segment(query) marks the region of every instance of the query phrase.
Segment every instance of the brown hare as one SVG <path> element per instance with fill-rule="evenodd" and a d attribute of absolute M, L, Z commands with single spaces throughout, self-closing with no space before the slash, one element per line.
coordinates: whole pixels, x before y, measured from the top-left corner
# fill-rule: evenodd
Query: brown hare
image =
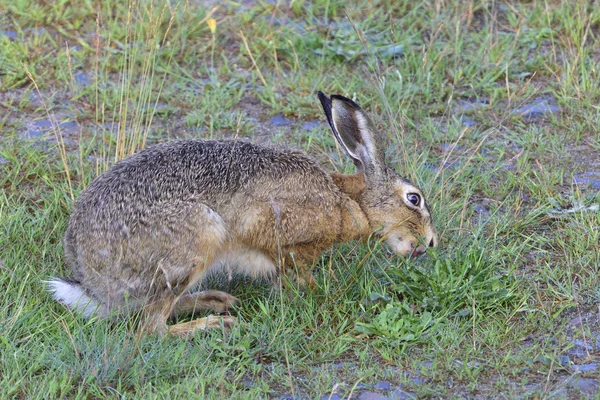
<path fill-rule="evenodd" d="M 318 95 L 335 138 L 357 167 L 357 174 L 349 175 L 328 172 L 309 155 L 291 148 L 253 144 L 242 141 L 177 140 L 152 146 L 119 162 L 89 185 L 75 202 L 64 239 L 66 259 L 72 270 L 73 279 L 52 278 L 47 284 L 55 299 L 85 316 L 143 312 L 146 331 L 181 335 L 209 327 L 232 324 L 236 318 L 212 316 L 167 326 L 168 318 L 198 309 L 223 312 L 237 300 L 232 295 L 217 291 L 190 292 L 212 266 L 226 265 L 251 276 L 277 276 L 279 268 L 297 268 L 301 279 L 312 283 L 311 267 L 323 251 L 338 243 L 367 238 L 372 234 L 381 236 L 391 251 L 404 256 L 419 256 L 438 243 L 430 212 L 420 189 L 403 179 L 384 162 L 384 142 L 366 113 L 354 101 L 338 95 L 326 96 L 320 91 Z"/>

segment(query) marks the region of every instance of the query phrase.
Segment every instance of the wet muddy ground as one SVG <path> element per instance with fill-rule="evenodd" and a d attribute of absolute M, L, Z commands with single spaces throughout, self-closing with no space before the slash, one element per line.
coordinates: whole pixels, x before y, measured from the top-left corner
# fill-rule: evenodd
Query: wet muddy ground
<path fill-rule="evenodd" d="M 519 365 L 507 362 L 522 379 L 507 379 L 497 366 L 488 364 L 485 359 L 469 360 L 455 359 L 440 369 L 436 360 L 423 355 L 417 361 L 405 360 L 403 364 L 393 364 L 375 355 L 369 368 L 378 372 L 366 371 L 364 364 L 349 356 L 313 367 L 337 383 L 321 399 L 368 399 L 457 398 L 537 397 L 541 392 L 548 398 L 597 397 L 600 383 L 600 310 L 595 303 L 586 303 L 582 309 L 572 308 L 560 314 L 561 330 L 556 337 L 534 333 L 510 345 Z M 556 119 L 568 126 L 570 117 L 576 118 L 577 107 L 566 106 L 552 94 L 540 89 L 538 94 L 512 103 L 505 99 L 494 101 L 485 96 L 462 96 L 443 104 L 443 110 L 416 122 L 411 132 L 418 132 L 421 126 L 436 126 L 440 136 L 448 135 L 449 125 L 458 124 L 460 132 L 482 132 L 491 127 L 495 128 L 475 152 L 473 144 L 455 140 L 440 140 L 430 145 L 432 153 L 442 156 L 443 163 L 429 163 L 432 170 L 450 172 L 460 170 L 473 154 L 484 161 L 481 165 L 513 171 L 525 153 L 545 172 L 559 167 L 567 169 L 551 191 L 562 198 L 547 212 L 547 219 L 558 219 L 573 213 L 597 213 L 598 197 L 594 197 L 600 190 L 600 145 L 595 132 L 583 131 L 578 139 L 562 125 L 557 128 Z M 96 118 L 90 110 L 96 74 L 93 69 L 77 68 L 72 74 L 73 89 L 54 83 L 43 86 L 39 92 L 28 81 L 0 93 L 0 146 L 33 146 L 58 155 L 57 139 L 63 143 L 68 153 L 76 159 L 82 145 L 94 138 L 110 138 L 122 129 L 129 130 L 111 117 Z M 272 141 L 303 147 L 315 136 L 322 140 L 329 132 L 315 99 L 312 112 L 286 112 L 284 105 L 291 89 L 278 90 L 279 107 L 266 106 L 262 97 L 264 88 L 245 82 L 247 86 L 232 108 L 226 128 L 212 130 L 208 124 L 195 122 L 205 117 L 192 114 L 194 106 L 181 106 L 183 99 L 160 99 L 152 103 L 152 123 L 147 126 L 149 144 L 169 139 L 205 137 L 217 138 L 239 136 L 255 141 Z M 261 21 L 278 29 L 284 28 L 302 34 L 308 31 L 337 29 L 351 35 L 355 29 L 345 21 L 304 20 L 273 11 L 272 15 L 260 15 Z M 292 394 L 288 387 L 276 385 L 270 388 L 269 397 L 283 399 L 305 399 L 311 385 L 311 375 L 301 371 L 292 371 L 299 392 Z M 331 41 L 329 51 L 335 53 L 337 59 L 350 59 L 364 48 L 358 39 L 347 45 L 347 38 L 341 34 Z M 469 200 L 476 219 L 486 221 L 494 211 L 494 205 L 504 199 L 492 199 L 481 196 Z M 549 153 L 543 132 L 564 129 L 563 151 Z M 391 62 L 405 53 L 406 48 L 393 43 L 378 47 L 376 51 Z M 241 9 L 219 10 L 213 15 L 218 18 L 249 10 L 258 2 L 245 0 L 235 4 Z M 213 82 L 206 73 L 193 79 L 198 91 L 205 96 Z M 0 39 L 17 42 L 23 33 L 3 26 L 0 30 Z M 523 132 L 541 132 L 537 138 L 522 140 L 512 135 L 516 125 Z M 250 81 L 252 66 L 238 67 L 236 79 Z M 475 386 L 467 379 L 459 379 L 463 370 L 476 372 L 481 377 Z M 229 52 L 237 52 L 242 46 L 240 41 L 229 38 L 223 42 Z M 578 192 L 595 200 L 590 204 L 567 200 Z M 261 383 L 256 376 L 247 376 L 242 383 L 249 389 Z M 0 155 L 0 168 L 14 168 L 15 161 Z M 25 34 L 44 35 L 50 28 L 25 29 Z M 540 348 L 555 357 L 539 357 L 528 350 Z M 540 200 L 523 195 L 523 204 L 533 204 Z M 333 154 L 313 154 L 321 160 L 338 156 Z M 536 271 L 531 271 L 525 279 L 537 280 Z M 450 376 L 440 376 L 440 370 L 457 372 Z M 207 7 L 219 6 L 222 2 L 209 1 Z M 535 260 L 536 255 L 533 249 L 528 256 Z M 499 146 L 507 153 L 498 156 Z M 266 1 L 274 8 L 279 2 Z"/>

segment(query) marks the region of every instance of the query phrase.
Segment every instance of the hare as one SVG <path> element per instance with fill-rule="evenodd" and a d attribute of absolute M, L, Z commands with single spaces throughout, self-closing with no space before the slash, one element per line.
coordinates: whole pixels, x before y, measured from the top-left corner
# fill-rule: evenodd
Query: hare
<path fill-rule="evenodd" d="M 72 270 L 73 279 L 52 278 L 47 284 L 55 299 L 85 316 L 142 313 L 146 316 L 143 328 L 150 332 L 184 335 L 208 327 L 234 324 L 236 318 L 212 316 L 167 326 L 169 318 L 198 309 L 222 313 L 237 301 L 232 295 L 217 291 L 190 292 L 212 266 L 227 265 L 251 276 L 277 276 L 279 269 L 295 267 L 306 282 L 312 284 L 311 268 L 323 251 L 338 243 L 379 235 L 392 252 L 405 256 L 418 256 L 439 244 L 429 209 L 420 189 L 400 177 L 384 160 L 384 142 L 365 111 L 353 101 L 340 95 L 327 96 L 319 91 L 318 97 L 337 141 L 354 163 L 358 172 L 352 176 L 328 172 L 306 153 L 290 148 L 236 141 L 177 140 L 152 146 L 119 162 L 84 189 L 74 205 L 64 239 L 65 257 Z"/>

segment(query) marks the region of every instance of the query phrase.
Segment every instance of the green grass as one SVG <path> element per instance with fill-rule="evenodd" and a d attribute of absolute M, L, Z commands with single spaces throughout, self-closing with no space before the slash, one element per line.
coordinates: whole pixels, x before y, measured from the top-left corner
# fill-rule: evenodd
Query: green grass
<path fill-rule="evenodd" d="M 573 183 L 573 177 L 600 170 L 598 107 L 600 100 L 600 9 L 587 3 L 562 0 L 523 2 L 466 1 L 432 2 L 315 0 L 235 2 L 181 3 L 146 0 L 122 2 L 0 0 L 0 177 L 0 393 L 9 398 L 263 398 L 294 394 L 298 398 L 320 398 L 333 393 L 355 397 L 382 381 L 424 398 L 574 398 L 594 395 L 577 389 L 577 378 L 596 378 L 598 370 L 578 373 L 570 366 L 598 363 L 600 281 L 600 190 Z M 329 170 L 353 171 L 324 124 L 313 130 L 301 129 L 302 123 L 323 119 L 316 97 L 317 90 L 350 96 L 368 109 L 389 140 L 388 160 L 398 171 L 423 187 L 441 236 L 441 248 L 415 261 L 389 256 L 376 241 L 341 245 L 324 254 L 314 273 L 319 286 L 315 291 L 273 290 L 266 284 L 243 278 L 212 277 L 203 285 L 229 291 L 242 300 L 236 313 L 241 323 L 228 333 L 217 330 L 186 340 L 137 336 L 134 321 L 83 320 L 52 301 L 41 281 L 52 275 L 68 276 L 61 243 L 72 202 L 87 184 L 119 159 L 151 143 L 182 137 L 243 137 L 298 146 L 316 156 Z M 530 119 L 512 111 L 543 97 L 562 111 Z M 41 137 L 23 138 L 37 120 L 50 120 L 53 127 Z M 296 125 L 276 128 L 267 121 L 280 113 Z M 76 122 L 80 129 L 66 130 L 64 122 Z M 475 103 L 479 106 L 459 109 L 461 102 Z M 584 352 L 575 339 L 591 345 Z M 214 34 L 207 23 L 216 20 Z M 476 122 L 469 127 L 460 118 Z"/>

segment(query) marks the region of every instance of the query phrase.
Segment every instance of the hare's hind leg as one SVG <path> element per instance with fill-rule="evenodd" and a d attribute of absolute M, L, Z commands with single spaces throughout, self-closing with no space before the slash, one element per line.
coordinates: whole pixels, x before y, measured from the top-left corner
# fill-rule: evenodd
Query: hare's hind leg
<path fill-rule="evenodd" d="M 227 241 L 227 230 L 224 222 L 218 214 L 198 201 L 190 201 L 171 205 L 148 213 L 156 216 L 153 221 L 145 223 L 145 233 L 137 235 L 142 239 L 131 248 L 137 249 L 149 249 L 149 255 L 145 254 L 143 258 L 136 260 L 135 265 L 141 265 L 148 260 L 157 259 L 152 268 L 147 269 L 146 281 L 151 283 L 143 286 L 146 292 L 140 295 L 149 300 L 143 308 L 143 318 L 142 329 L 147 332 L 155 332 L 161 334 L 172 331 L 166 322 L 172 316 L 196 309 L 209 309 L 219 312 L 223 311 L 237 299 L 222 292 L 201 292 L 197 294 L 185 294 L 197 285 L 220 253 Z M 186 325 L 197 325 L 198 328 L 216 326 L 210 318 L 206 321 Z M 173 332 L 186 331 L 177 327 Z"/>
<path fill-rule="evenodd" d="M 198 330 L 204 330 L 212 328 L 218 328 L 222 325 L 227 328 L 231 328 L 235 324 L 236 318 L 232 316 L 216 316 L 212 315 L 182 323 L 171 325 L 167 325 L 167 321 L 170 317 L 192 313 L 196 310 L 208 309 L 217 312 L 224 312 L 238 300 L 235 297 L 223 292 L 215 291 L 204 291 L 196 293 L 184 295 L 179 298 L 166 298 L 160 301 L 147 305 L 144 309 L 144 321 L 142 325 L 142 330 L 148 333 L 157 333 L 161 335 L 167 332 L 177 336 L 184 336 L 192 333 Z"/>
<path fill-rule="evenodd" d="M 224 292 L 207 290 L 200 292 L 183 295 L 176 303 L 171 313 L 171 317 L 175 316 L 189 314 L 199 310 L 209 310 L 220 313 L 226 311 L 237 302 L 237 298 Z M 232 316 L 221 316 L 209 315 L 209 316 L 169 326 L 167 328 L 170 333 L 176 336 L 185 336 L 189 334 L 193 334 L 195 331 L 221 327 L 230 328 L 235 324 L 236 318 Z"/>
<path fill-rule="evenodd" d="M 201 291 L 201 292 L 186 294 L 180 297 L 172 310 L 171 317 L 175 317 L 188 314 L 192 314 L 197 310 L 209 310 L 218 313 L 222 313 L 227 311 L 237 302 L 237 298 L 225 292 L 211 290 Z"/>
<path fill-rule="evenodd" d="M 168 330 L 172 335 L 179 336 L 183 336 L 190 335 L 199 330 L 204 330 L 214 328 L 219 328 L 222 326 L 226 328 L 230 328 L 234 326 L 237 320 L 234 316 L 219 316 L 211 315 L 209 316 L 169 326 Z"/>

